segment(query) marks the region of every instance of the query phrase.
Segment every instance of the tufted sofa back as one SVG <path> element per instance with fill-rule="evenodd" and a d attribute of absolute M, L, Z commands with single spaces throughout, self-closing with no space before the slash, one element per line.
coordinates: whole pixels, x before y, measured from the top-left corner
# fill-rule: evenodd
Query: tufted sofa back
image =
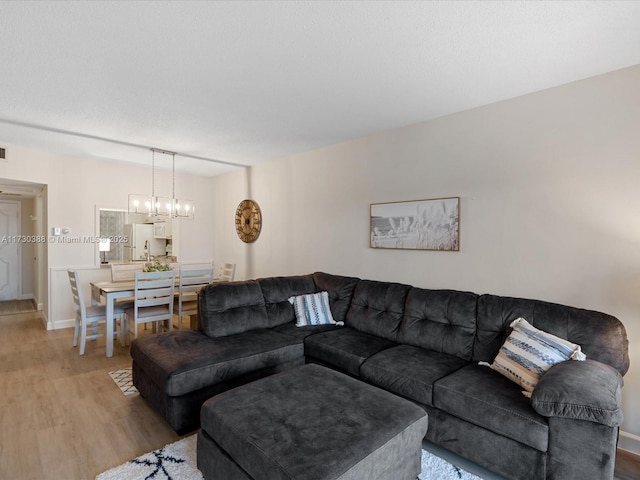
<path fill-rule="evenodd" d="M 198 294 L 198 320 L 199 328 L 202 332 L 211 337 L 219 337 L 231 335 L 259 328 L 269 328 L 269 323 L 264 298 L 259 283 L 254 280 L 239 282 L 228 282 L 214 283 L 200 290 Z"/>
<path fill-rule="evenodd" d="M 295 313 L 288 297 L 324 291 L 328 291 L 332 313 L 335 321 L 344 321 L 348 309 L 352 299 L 354 290 L 359 278 L 340 276 L 318 272 L 311 275 L 290 276 L 261 278 L 257 280 L 213 283 L 199 291 L 199 329 L 209 336 L 216 337 L 231 335 L 257 329 L 270 328 L 289 323 L 295 323 Z"/>
<path fill-rule="evenodd" d="M 580 345 L 588 358 L 610 365 L 624 375 L 629 368 L 628 341 L 624 327 L 618 319 L 607 314 L 541 301 L 450 290 L 428 290 L 397 283 L 374 281 L 317 272 L 309 275 L 267 278 L 239 282 L 215 283 L 204 288 L 199 293 L 199 328 L 210 337 L 225 336 L 256 329 L 269 328 L 295 321 L 294 310 L 288 300 L 289 296 L 325 291 L 329 293 L 330 305 L 334 319 L 354 329 L 394 341 L 460 357 L 472 361 L 492 361 L 509 332 L 509 324 L 518 317 L 523 317 L 535 327 Z"/>
<path fill-rule="evenodd" d="M 333 317 L 336 322 L 345 321 L 346 315 L 352 300 L 355 288 L 360 279 L 355 277 L 349 277 L 329 274 L 321 272 L 314 272 L 313 277 L 318 291 L 328 291 L 331 312 Z"/>
<path fill-rule="evenodd" d="M 477 295 L 473 293 L 449 290 L 428 290 L 417 288 L 411 288 L 408 293 L 403 316 L 397 341 L 406 344 L 421 347 L 441 353 L 453 355 L 466 360 L 472 360 L 474 338 L 476 334 L 476 317 Z"/>
<path fill-rule="evenodd" d="M 402 319 L 406 297 L 411 287 L 407 285 L 396 283 L 365 280 L 360 280 L 356 285 L 351 303 L 346 316 L 345 325 L 366 333 L 391 340 L 396 342 Z"/>
<path fill-rule="evenodd" d="M 624 326 L 617 318 L 603 313 L 536 300 L 505 297 L 490 295 L 481 295 L 478 299 L 477 330 L 473 353 L 473 361 L 492 361 L 509 332 L 509 325 L 513 320 L 522 317 L 535 327 L 580 345 L 587 358 L 608 364 L 624 375 L 629 368 L 628 342 Z"/>
<path fill-rule="evenodd" d="M 275 277 L 263 278 L 258 280 L 263 293 L 268 319 L 268 324 L 270 328 L 290 322 L 295 322 L 295 315 L 293 307 L 288 300 L 289 297 L 299 295 L 307 294 L 316 292 L 316 287 L 314 283 L 313 276 L 309 275 L 281 277 Z"/>

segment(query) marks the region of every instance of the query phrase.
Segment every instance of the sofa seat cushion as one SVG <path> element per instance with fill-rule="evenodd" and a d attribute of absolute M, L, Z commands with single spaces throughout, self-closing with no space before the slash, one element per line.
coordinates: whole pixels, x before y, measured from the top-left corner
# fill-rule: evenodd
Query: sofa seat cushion
<path fill-rule="evenodd" d="M 314 334 L 338 329 L 343 327 L 334 324 L 322 325 L 315 325 L 303 327 L 297 327 L 293 321 L 289 323 L 272 328 L 272 330 L 282 334 L 290 336 L 302 341 L 307 337 Z"/>
<path fill-rule="evenodd" d="M 360 367 L 365 360 L 378 352 L 397 345 L 397 344 L 389 340 L 362 332 L 348 327 L 339 327 L 333 330 L 308 336 L 304 341 L 305 349 L 305 355 L 319 360 L 327 364 L 338 368 L 355 376 L 360 376 Z"/>
<path fill-rule="evenodd" d="M 470 364 L 435 382 L 433 393 L 433 405 L 447 413 L 543 452 L 547 452 L 549 431 L 547 420 L 533 410 L 529 399 L 522 395 L 519 387 L 505 377 L 490 369 L 474 364 Z"/>
<path fill-rule="evenodd" d="M 193 330 L 178 330 L 163 334 L 140 337 L 131 344 L 131 356 L 148 377 L 170 396 L 179 396 L 262 369 L 297 360 L 304 355 L 303 345 L 299 340 L 268 330 L 254 330 L 239 334 L 222 337 L 212 338 Z"/>
<path fill-rule="evenodd" d="M 375 354 L 364 362 L 360 370 L 362 378 L 368 382 L 402 396 L 429 406 L 433 406 L 433 386 L 434 382 L 452 373 L 469 363 L 457 357 L 407 345 L 400 345 Z"/>

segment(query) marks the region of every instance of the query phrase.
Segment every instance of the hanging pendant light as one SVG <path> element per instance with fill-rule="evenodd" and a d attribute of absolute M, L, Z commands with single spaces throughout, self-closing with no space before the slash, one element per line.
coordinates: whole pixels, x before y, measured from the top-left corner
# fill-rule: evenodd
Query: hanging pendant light
<path fill-rule="evenodd" d="M 172 190 L 171 213 L 171 218 L 180 218 L 193 219 L 195 214 L 195 203 L 191 200 L 177 199 L 175 195 L 175 153 L 172 153 Z"/>
<path fill-rule="evenodd" d="M 189 200 L 178 200 L 175 196 L 175 152 L 172 152 L 151 148 L 152 154 L 152 183 L 151 196 L 147 196 L 138 194 L 129 194 L 128 199 L 128 212 L 143 214 L 151 217 L 178 218 L 193 219 L 195 212 L 195 205 L 193 201 Z M 155 152 L 166 154 L 172 156 L 172 198 L 156 196 L 155 191 Z"/>

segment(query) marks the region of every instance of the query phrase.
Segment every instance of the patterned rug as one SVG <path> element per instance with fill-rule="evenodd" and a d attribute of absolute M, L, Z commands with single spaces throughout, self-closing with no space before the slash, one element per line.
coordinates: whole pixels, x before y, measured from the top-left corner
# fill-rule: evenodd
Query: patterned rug
<path fill-rule="evenodd" d="M 146 454 L 119 466 L 109 470 L 97 476 L 95 480 L 144 480 L 148 479 L 161 480 L 203 480 L 202 475 L 196 466 L 196 435 L 192 435 L 170 444 L 162 448 Z"/>
<path fill-rule="evenodd" d="M 95 480 L 143 480 L 147 479 L 162 480 L 203 480 L 202 475 L 196 466 L 196 450 L 197 436 L 194 434 L 157 450 L 143 455 L 133 460 L 105 472 L 97 476 Z M 418 478 L 422 480 L 481 480 L 481 479 L 422 449 L 422 471 Z"/>
<path fill-rule="evenodd" d="M 138 390 L 133 386 L 132 379 L 132 375 L 131 368 L 122 369 L 109 372 L 110 376 L 126 397 L 138 393 Z"/>

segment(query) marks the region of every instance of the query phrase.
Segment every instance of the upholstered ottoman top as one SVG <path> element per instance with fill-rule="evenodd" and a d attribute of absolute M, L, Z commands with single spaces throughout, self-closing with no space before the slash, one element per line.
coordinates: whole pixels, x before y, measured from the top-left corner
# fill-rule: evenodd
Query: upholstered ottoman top
<path fill-rule="evenodd" d="M 283 373 L 279 373 L 215 396 L 204 404 L 201 411 L 201 429 L 243 470 L 252 478 L 274 479 L 349 479 L 416 478 L 420 468 L 421 441 L 426 433 L 428 423 L 425 411 L 411 402 L 343 374 L 318 365 L 308 364 Z"/>

